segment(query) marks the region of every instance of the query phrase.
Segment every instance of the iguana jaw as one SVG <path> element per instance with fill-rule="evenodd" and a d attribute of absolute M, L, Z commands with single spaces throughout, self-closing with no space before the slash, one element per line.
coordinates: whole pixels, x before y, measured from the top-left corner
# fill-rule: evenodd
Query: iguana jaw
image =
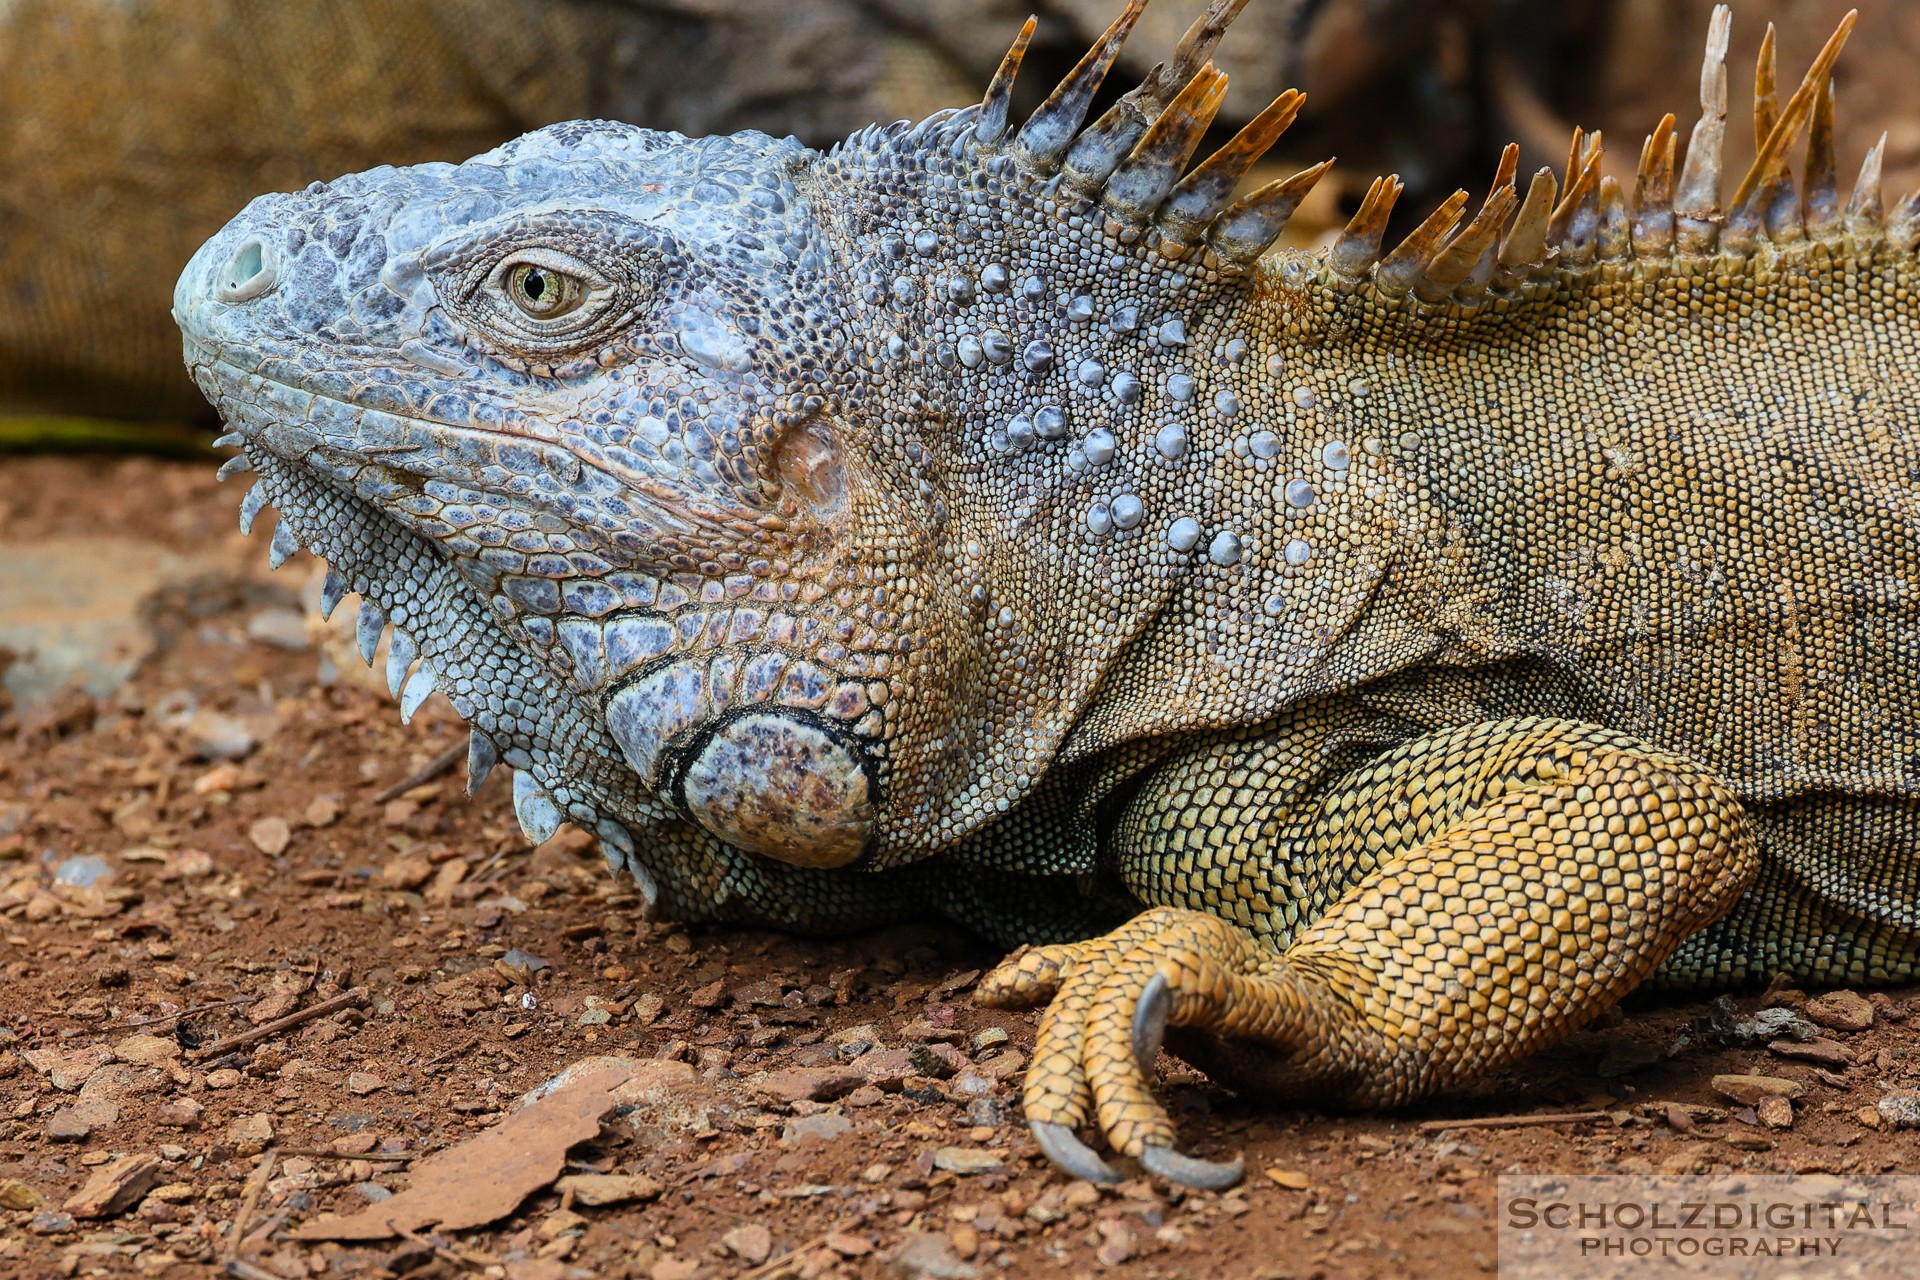
<path fill-rule="evenodd" d="M 322 606 L 329 614 L 349 590 L 362 597 L 356 639 L 370 663 L 385 638 L 388 680 L 407 719 L 431 691 L 441 689 L 473 728 L 468 784 L 472 791 L 502 759 L 515 770 L 515 808 L 528 839 L 542 840 L 567 819 L 599 835 L 611 867 L 630 871 L 650 905 L 660 897 L 660 883 L 646 845 L 632 834 L 672 815 L 625 770 L 582 771 L 554 745 L 598 729 L 592 708 L 507 638 L 479 591 L 453 571 L 437 544 L 391 517 L 380 505 L 354 494 L 349 478 L 291 460 L 266 443 L 284 427 L 259 401 L 236 393 L 251 377 L 188 337 L 188 361 L 203 390 L 235 430 L 228 440 L 243 446 L 246 463 L 260 475 L 241 506 L 243 532 L 268 508 L 278 515 L 270 557 L 276 566 L 297 549 L 309 549 L 330 565 Z"/>

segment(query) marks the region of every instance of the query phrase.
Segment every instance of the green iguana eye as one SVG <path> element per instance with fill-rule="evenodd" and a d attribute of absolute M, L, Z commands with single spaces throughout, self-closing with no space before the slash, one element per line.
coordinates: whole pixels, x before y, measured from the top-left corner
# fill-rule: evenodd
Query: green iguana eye
<path fill-rule="evenodd" d="M 621 291 L 616 283 L 592 265 L 571 254 L 544 246 L 526 246 L 496 261 L 482 278 L 481 287 L 472 296 L 483 314 L 491 316 L 505 337 L 519 341 L 572 341 L 579 335 L 595 328 Z"/>
<path fill-rule="evenodd" d="M 507 280 L 507 292 L 510 299 L 531 317 L 544 320 L 557 318 L 578 309 L 587 294 L 586 281 L 542 264 L 521 263 L 512 267 Z"/>

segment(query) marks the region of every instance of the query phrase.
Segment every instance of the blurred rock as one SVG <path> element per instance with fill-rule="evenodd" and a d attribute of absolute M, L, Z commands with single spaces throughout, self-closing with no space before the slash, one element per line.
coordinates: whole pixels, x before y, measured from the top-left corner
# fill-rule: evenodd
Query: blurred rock
<path fill-rule="evenodd" d="M 97 699 L 112 696 L 157 642 L 141 608 L 156 591 L 216 570 L 214 558 L 180 556 L 134 540 L 105 537 L 67 537 L 24 542 L 0 542 L 0 647 L 17 656 L 3 671 L 4 689 L 22 711 L 49 704 L 71 688 Z M 0 192 L 0 263 L 12 247 L 6 239 L 5 194 Z M 0 68 L 6 61 L 4 37 L 0 37 Z M 8 95 L 0 75 L 0 102 Z M 4 11 L 0 11 L 0 33 L 5 29 Z M 8 127 L 0 114 L 0 135 Z"/>
<path fill-rule="evenodd" d="M 91 888 L 113 877 L 113 869 L 108 860 L 100 855 L 75 855 L 64 859 L 55 867 L 54 878 L 56 883 L 77 888 Z"/>

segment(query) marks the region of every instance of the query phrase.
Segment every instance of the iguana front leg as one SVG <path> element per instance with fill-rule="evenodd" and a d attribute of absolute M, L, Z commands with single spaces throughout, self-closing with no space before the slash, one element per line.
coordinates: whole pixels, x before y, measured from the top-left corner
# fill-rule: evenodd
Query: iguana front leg
<path fill-rule="evenodd" d="M 1049 1001 L 1024 1090 L 1028 1119 L 1043 1147 L 1073 1174 L 1099 1179 L 1116 1176 L 1072 1132 L 1093 1119 L 1114 1149 L 1183 1184 L 1224 1186 L 1240 1172 L 1176 1154 L 1173 1126 L 1148 1085 L 1162 1030 L 1185 1029 L 1177 1049 L 1229 1084 L 1290 1102 L 1319 1101 L 1370 1106 L 1396 1105 L 1495 1069 L 1576 1029 L 1648 976 L 1687 936 L 1725 914 L 1753 876 L 1758 856 L 1745 814 L 1734 796 L 1698 766 L 1607 729 L 1561 721 L 1527 719 L 1483 723 L 1411 741 L 1332 783 L 1275 805 L 1265 797 L 1281 791 L 1261 742 L 1195 748 L 1165 765 L 1131 801 L 1114 834 L 1121 873 L 1151 909 L 1103 939 L 1030 951 L 1003 964 L 981 986 L 982 1001 L 1009 1008 Z"/>

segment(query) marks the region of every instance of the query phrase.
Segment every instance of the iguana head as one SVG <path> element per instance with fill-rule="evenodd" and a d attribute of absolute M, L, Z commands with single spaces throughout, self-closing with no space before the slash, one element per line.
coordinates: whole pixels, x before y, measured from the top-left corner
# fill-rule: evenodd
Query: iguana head
<path fill-rule="evenodd" d="M 940 609 L 910 571 L 928 553 L 924 513 L 900 499 L 905 461 L 874 445 L 850 402 L 847 368 L 853 318 L 838 304 L 844 276 L 801 179 L 812 153 L 760 135 L 694 141 L 611 123 L 572 123 L 536 132 L 468 163 L 374 172 L 258 200 L 199 253 L 182 276 L 176 302 L 194 372 L 256 459 L 298 489 L 281 540 L 362 567 L 382 554 L 309 513 L 314 493 L 367 512 L 380 541 L 425 551 L 482 602 L 504 663 L 468 673 L 469 653 L 426 652 L 417 624 L 446 601 L 386 597 L 360 567 L 342 582 L 366 595 L 467 715 L 483 709 L 460 676 L 511 695 L 541 672 L 601 719 L 641 786 L 738 848 L 804 863 L 835 865 L 860 857 L 876 837 L 893 686 L 913 664 L 908 627 L 937 630 Z M 517 743 L 547 795 L 536 754 L 564 773 L 572 743 Z M 543 739 L 537 724 L 482 730 L 492 737 Z"/>
<path fill-rule="evenodd" d="M 1012 128 L 1007 107 L 1031 23 L 979 105 L 861 134 L 826 153 L 755 134 L 697 140 L 598 121 L 548 127 L 463 164 L 377 170 L 256 201 L 194 256 L 175 293 L 189 364 L 262 477 L 243 505 L 243 524 L 269 502 L 280 511 L 275 560 L 304 545 L 335 568 L 328 595 L 359 591 L 366 651 L 395 623 L 388 669 L 406 711 L 437 687 L 475 727 L 475 764 L 510 761 L 523 822 L 536 836 L 567 816 L 620 843 L 632 827 L 699 831 L 709 888 L 757 857 L 808 868 L 893 866 L 947 846 L 1018 804 L 1183 578 L 1215 574 L 1246 604 L 1184 628 L 1203 665 L 1216 634 L 1256 632 L 1264 650 L 1238 654 L 1283 673 L 1311 669 L 1380 575 L 1356 532 L 1387 508 L 1335 415 L 1314 397 L 1365 393 L 1333 337 L 1358 322 L 1409 328 L 1431 309 L 1451 318 L 1583 254 L 1610 233 L 1597 146 L 1576 151 L 1563 200 L 1544 170 L 1520 200 L 1510 151 L 1485 207 L 1462 224 L 1462 192 L 1386 256 L 1380 239 L 1398 184 L 1383 178 L 1337 244 L 1321 255 L 1263 255 L 1325 164 L 1233 199 L 1240 178 L 1294 117 L 1300 95 L 1285 94 L 1208 161 L 1187 167 L 1226 90 L 1207 56 L 1244 0 L 1215 0 L 1164 65 L 1091 124 L 1088 107 L 1145 1 L 1137 0 L 1025 124 Z M 1672 149 L 1651 146 L 1653 203 L 1671 186 Z M 1249 355 L 1248 299 L 1258 302 L 1268 348 Z M 1675 213 L 1658 209 L 1644 234 L 1674 236 Z M 1338 565 L 1316 547 L 1346 537 Z"/>
<path fill-rule="evenodd" d="M 922 855 L 998 814 L 1040 773 L 1072 709 L 1149 598 L 1120 577 L 1168 578 L 1167 565 L 1078 560 L 1063 573 L 1052 516 L 1081 498 L 1057 492 L 1029 447 L 1063 440 L 1083 473 L 1113 449 L 1098 406 L 1132 394 L 1090 373 L 1094 347 L 1112 337 L 1179 327 L 1165 296 L 1211 274 L 1166 256 L 1112 290 L 1099 283 L 1128 253 L 1116 242 L 1083 263 L 1067 255 L 1099 240 L 1050 205 L 1045 169 L 1071 178 L 1078 128 L 1138 4 L 1031 123 L 1009 137 L 1005 106 L 1025 34 L 983 106 L 864 135 L 826 154 L 756 134 L 696 140 L 601 121 L 555 125 L 462 164 L 382 169 L 257 200 L 194 256 L 175 294 L 190 366 L 263 477 L 242 509 L 279 508 L 275 560 L 304 545 L 335 567 L 330 595 L 360 591 L 368 650 L 395 623 L 390 672 L 407 710 L 436 686 L 477 726 L 476 754 L 518 764 L 523 815 L 536 833 L 562 814 L 689 818 L 728 846 L 803 866 L 884 865 Z M 1200 68 L 1229 4 L 1183 48 L 1180 67 L 1131 96 L 1091 158 L 1111 171 L 1182 88 L 1176 117 L 1195 138 L 1219 100 L 1220 78 Z M 583 793 L 580 725 L 592 723 L 649 804 Z M 468 625 L 442 638 L 431 620 L 459 610 L 445 592 L 464 593 Z M 1128 536 L 1138 503 L 1118 502 L 1108 523 Z M 1102 608 L 1092 640 L 1067 623 Z M 1116 589 L 1086 591 L 1088 565 Z"/>

